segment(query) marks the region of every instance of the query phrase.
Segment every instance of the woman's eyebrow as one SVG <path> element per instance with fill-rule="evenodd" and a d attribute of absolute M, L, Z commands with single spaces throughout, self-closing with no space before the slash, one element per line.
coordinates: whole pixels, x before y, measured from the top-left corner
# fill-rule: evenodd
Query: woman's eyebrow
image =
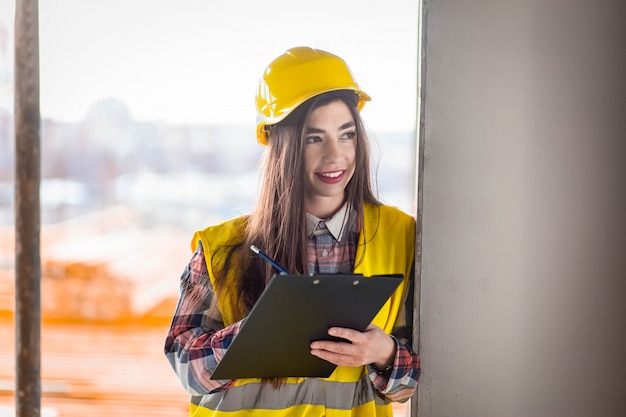
<path fill-rule="evenodd" d="M 350 121 L 341 125 L 338 129 L 338 131 L 344 130 L 355 126 L 356 125 L 354 121 Z M 318 128 L 314 127 L 307 127 L 306 129 L 306 133 L 325 133 L 325 130 L 323 129 Z"/>
<path fill-rule="evenodd" d="M 339 130 L 342 130 L 347 129 L 353 127 L 356 125 L 354 121 L 350 121 L 340 126 Z"/>

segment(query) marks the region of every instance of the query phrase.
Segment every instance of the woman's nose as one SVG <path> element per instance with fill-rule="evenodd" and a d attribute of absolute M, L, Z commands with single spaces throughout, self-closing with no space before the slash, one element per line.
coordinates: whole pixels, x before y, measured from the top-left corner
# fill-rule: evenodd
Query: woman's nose
<path fill-rule="evenodd" d="M 327 141 L 326 142 L 324 148 L 324 155 L 325 159 L 329 160 L 333 160 L 337 159 L 340 155 L 341 151 L 340 153 L 339 143 L 337 139 L 334 138 Z"/>

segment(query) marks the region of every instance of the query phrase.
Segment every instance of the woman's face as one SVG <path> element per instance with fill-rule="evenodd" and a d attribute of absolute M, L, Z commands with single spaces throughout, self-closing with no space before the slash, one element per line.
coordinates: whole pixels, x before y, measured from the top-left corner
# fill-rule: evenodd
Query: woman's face
<path fill-rule="evenodd" d="M 355 166 L 357 135 L 356 125 L 351 112 L 347 105 L 340 99 L 327 104 L 316 108 L 310 115 L 305 131 L 305 144 L 304 148 L 305 168 L 305 209 L 310 213 L 321 218 L 328 217 L 342 206 L 345 188 L 355 172 Z"/>

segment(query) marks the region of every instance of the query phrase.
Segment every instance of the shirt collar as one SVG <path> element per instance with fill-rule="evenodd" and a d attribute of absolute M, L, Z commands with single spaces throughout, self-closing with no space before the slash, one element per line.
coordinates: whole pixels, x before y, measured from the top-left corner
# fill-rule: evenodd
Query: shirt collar
<path fill-rule="evenodd" d="M 307 236 L 311 236 L 318 227 L 319 223 L 323 221 L 326 226 L 326 228 L 337 241 L 341 241 L 347 227 L 348 220 L 348 203 L 346 202 L 332 217 L 325 219 L 321 219 L 311 214 L 306 213 L 306 230 Z"/>

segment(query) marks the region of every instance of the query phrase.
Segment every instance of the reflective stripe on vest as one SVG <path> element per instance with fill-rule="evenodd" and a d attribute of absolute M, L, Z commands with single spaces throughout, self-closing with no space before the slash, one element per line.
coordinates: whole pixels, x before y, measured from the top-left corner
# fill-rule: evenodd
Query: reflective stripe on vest
<path fill-rule="evenodd" d="M 288 383 L 278 388 L 274 388 L 271 384 L 258 382 L 232 387 L 225 391 L 205 396 L 192 397 L 193 404 L 209 410 L 218 410 L 222 412 L 229 412 L 254 409 L 265 410 L 286 410 L 295 407 L 320 406 L 324 409 L 349 411 L 372 402 L 379 406 L 383 406 L 388 403 L 374 393 L 372 382 L 365 376 L 354 382 L 339 382 L 313 378 L 303 379 L 298 384 Z"/>

